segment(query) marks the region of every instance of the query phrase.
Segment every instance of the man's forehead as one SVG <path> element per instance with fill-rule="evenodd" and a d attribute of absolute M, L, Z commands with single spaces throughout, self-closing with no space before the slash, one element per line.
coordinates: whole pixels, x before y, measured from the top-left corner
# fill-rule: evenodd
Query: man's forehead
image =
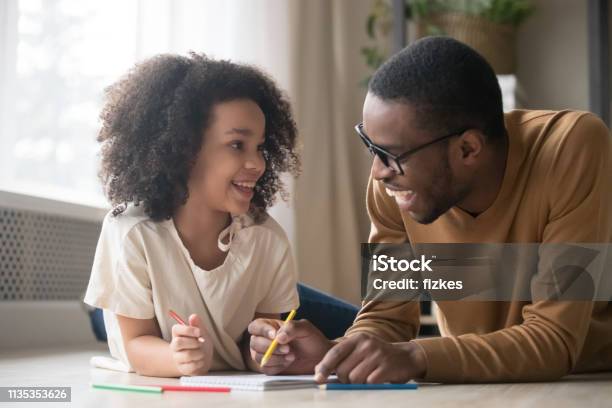
<path fill-rule="evenodd" d="M 364 120 L 366 115 L 373 116 L 385 116 L 389 115 L 398 116 L 403 116 L 407 114 L 411 114 L 413 110 L 411 104 L 405 101 L 395 100 L 389 100 L 383 99 L 372 93 L 367 93 L 363 108 Z"/>
<path fill-rule="evenodd" d="M 363 109 L 363 116 L 364 130 L 373 142 L 390 148 L 397 147 L 405 147 L 419 142 L 421 138 L 419 130 L 416 125 L 416 111 L 413 106 L 406 102 L 384 100 L 374 95 L 369 93 L 366 98 Z"/>

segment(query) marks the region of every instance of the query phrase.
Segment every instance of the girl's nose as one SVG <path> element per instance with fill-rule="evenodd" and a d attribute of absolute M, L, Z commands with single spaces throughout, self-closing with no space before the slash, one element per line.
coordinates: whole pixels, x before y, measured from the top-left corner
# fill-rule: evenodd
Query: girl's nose
<path fill-rule="evenodd" d="M 260 170 L 262 173 L 265 168 L 265 161 L 260 151 L 257 151 L 254 155 L 250 155 L 246 161 L 245 164 L 245 168 L 248 170 L 254 170 L 259 172 Z"/>

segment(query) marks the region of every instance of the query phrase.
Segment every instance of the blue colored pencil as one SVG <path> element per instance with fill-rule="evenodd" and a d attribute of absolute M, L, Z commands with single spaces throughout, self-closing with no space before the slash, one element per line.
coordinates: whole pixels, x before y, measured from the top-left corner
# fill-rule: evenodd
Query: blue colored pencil
<path fill-rule="evenodd" d="M 320 389 L 327 390 L 413 390 L 418 389 L 418 384 L 414 383 L 396 384 L 355 384 L 333 383 L 328 384 L 324 384 L 319 386 Z"/>

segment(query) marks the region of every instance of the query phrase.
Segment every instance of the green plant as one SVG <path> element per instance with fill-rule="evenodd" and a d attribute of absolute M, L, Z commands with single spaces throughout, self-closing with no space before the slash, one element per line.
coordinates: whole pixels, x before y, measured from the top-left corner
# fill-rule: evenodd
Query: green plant
<path fill-rule="evenodd" d="M 534 8 L 530 0 L 429 0 L 431 1 L 421 0 L 412 1 L 408 0 L 407 6 L 411 9 L 414 16 L 423 17 L 436 13 L 449 12 L 455 12 L 470 15 L 477 15 L 496 23 L 503 24 L 510 24 L 514 26 L 520 25 L 533 12 Z"/>
<path fill-rule="evenodd" d="M 499 24 L 509 24 L 516 27 L 523 23 L 533 12 L 535 8 L 530 0 L 406 0 L 405 18 L 409 20 L 419 19 L 426 22 L 426 31 L 428 35 L 437 35 L 444 34 L 443 30 L 435 25 L 427 22 L 427 18 L 435 14 L 452 12 L 478 16 Z M 387 36 L 391 29 L 392 19 L 391 5 L 389 0 L 376 0 L 366 21 L 366 31 L 370 40 L 377 41 Z M 361 53 L 364 57 L 367 66 L 375 70 L 387 59 L 388 50 L 381 50 L 378 44 L 361 47 Z M 369 77 L 362 82 L 367 85 Z"/>
<path fill-rule="evenodd" d="M 371 41 L 375 41 L 388 35 L 391 28 L 392 22 L 391 8 L 389 3 L 384 0 L 376 0 L 366 20 L 366 30 L 368 37 Z M 378 44 L 367 46 L 363 46 L 360 51 L 365 60 L 366 65 L 374 70 L 378 68 L 384 61 L 387 57 L 387 51 L 380 49 Z M 367 86 L 371 76 L 369 76 L 361 81 L 361 86 Z"/>
<path fill-rule="evenodd" d="M 533 12 L 535 8 L 529 0 L 490 0 L 490 5 L 481 11 L 480 15 L 485 18 L 494 22 L 502 24 L 510 24 L 514 26 L 518 26 L 526 20 Z"/>

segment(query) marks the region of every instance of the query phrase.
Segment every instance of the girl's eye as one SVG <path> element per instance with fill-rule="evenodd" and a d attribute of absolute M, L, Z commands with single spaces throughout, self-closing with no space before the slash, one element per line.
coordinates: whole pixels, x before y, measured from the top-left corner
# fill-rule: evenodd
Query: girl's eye
<path fill-rule="evenodd" d="M 257 146 L 258 151 L 262 152 L 265 151 L 265 145 L 263 144 L 261 144 Z"/>
<path fill-rule="evenodd" d="M 230 146 L 234 149 L 241 150 L 243 146 L 243 142 L 239 141 L 233 141 Z"/>

